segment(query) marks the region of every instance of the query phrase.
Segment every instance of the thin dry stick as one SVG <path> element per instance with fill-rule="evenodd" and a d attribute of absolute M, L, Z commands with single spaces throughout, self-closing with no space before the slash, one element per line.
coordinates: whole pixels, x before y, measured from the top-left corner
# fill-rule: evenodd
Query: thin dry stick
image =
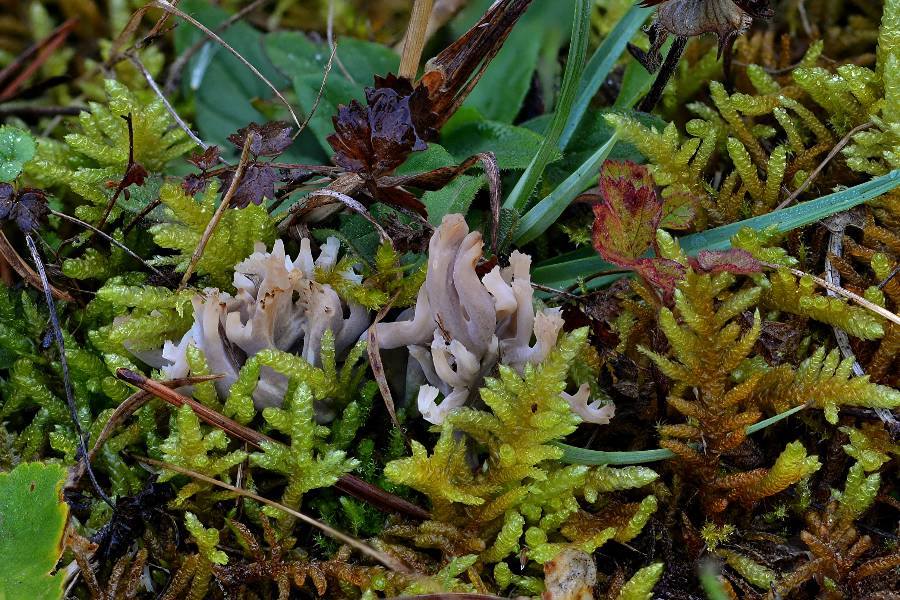
<path fill-rule="evenodd" d="M 336 199 L 361 216 L 371 223 L 378 233 L 382 243 L 391 241 L 385 230 L 363 204 L 347 195 L 327 188 L 323 188 L 310 194 L 310 197 L 319 196 L 328 196 Z"/>
<path fill-rule="evenodd" d="M 273 92 L 286 107 L 298 128 L 302 126 L 292 106 L 276 87 L 254 66 L 245 58 L 217 34 L 191 16 L 175 6 L 167 0 L 151 0 L 148 5 L 157 7 L 176 15 L 187 21 L 223 47 L 233 55 L 243 64 Z"/>
<path fill-rule="evenodd" d="M 159 382 L 150 379 L 139 373 L 120 367 L 116 372 L 116 377 L 165 401 L 177 407 L 187 404 L 200 419 L 253 446 L 258 449 L 262 449 L 262 444 L 266 442 L 273 444 L 278 444 L 275 440 L 263 434 L 236 422 L 205 406 L 193 398 L 183 395 Z"/>
<path fill-rule="evenodd" d="M 238 423 L 203 405 L 192 398 L 185 396 L 170 388 L 166 384 L 152 380 L 138 373 L 125 369 L 118 369 L 116 373 L 117 377 L 162 400 L 177 407 L 186 404 L 192 408 L 199 419 L 260 450 L 264 443 L 279 445 L 277 441 L 259 432 Z M 427 511 L 399 497 L 385 491 L 352 475 L 343 474 L 334 485 L 337 489 L 387 512 L 398 512 L 417 519 L 427 520 L 431 518 Z"/>
<path fill-rule="evenodd" d="M 854 135 L 873 126 L 873 122 L 868 122 L 854 128 L 845 135 L 818 166 L 814 169 L 797 190 L 796 190 L 786 199 L 775 208 L 776 211 L 784 208 L 792 204 L 812 183 L 827 165 L 851 140 Z"/>
<path fill-rule="evenodd" d="M 850 215 L 845 212 L 834 216 L 827 225 L 830 231 L 829 244 L 829 254 L 838 257 L 842 256 L 842 243 L 845 230 L 850 221 Z M 865 375 L 865 371 L 856 358 L 850 344 L 849 336 L 846 331 L 836 325 L 833 330 L 838 347 L 843 357 L 852 359 L 852 369 L 854 376 L 861 377 Z M 876 414 L 889 430 L 893 432 L 900 431 L 900 423 L 888 408 L 873 408 Z M 830 259 L 826 257 L 825 267 L 826 271 L 826 281 L 836 286 L 840 286 L 841 276 Z M 835 291 L 828 290 L 827 295 L 834 297 L 838 295 Z"/>
<path fill-rule="evenodd" d="M 99 484 L 87 460 L 88 453 L 86 447 L 88 438 L 83 429 L 78 417 L 73 388 L 71 382 L 63 335 L 51 289 L 40 254 L 30 233 L 25 232 L 26 243 L 38 270 L 50 318 L 52 332 L 57 345 L 66 401 L 78 441 L 77 443 L 76 460 L 85 464 L 88 475 L 94 489 L 100 498 L 114 510 L 115 505 Z"/>
<path fill-rule="evenodd" d="M 808 277 L 817 284 L 850 300 L 878 315 L 896 324 L 900 325 L 900 316 L 893 313 L 842 287 L 834 285 L 823 279 L 798 269 L 761 261 L 760 264 L 773 269 L 785 269 L 799 277 Z"/>
<path fill-rule="evenodd" d="M 50 213 L 56 216 L 77 224 L 88 229 L 122 250 L 130 256 L 141 263 L 155 274 L 163 277 L 163 273 L 148 263 L 141 257 L 135 253 L 124 244 L 92 225 L 77 218 L 55 210 L 51 209 Z"/>
<path fill-rule="evenodd" d="M 324 68 L 322 81 L 316 97 L 312 106 L 308 112 L 304 121 L 292 137 L 292 141 L 296 139 L 308 125 L 313 117 L 319 105 L 324 92 L 327 80 L 333 65 L 336 58 L 336 46 L 333 46 L 328 60 Z"/>
<path fill-rule="evenodd" d="M 30 285 L 36 289 L 41 290 L 44 288 L 40 277 L 17 252 L 3 232 L 0 230 L 0 256 Z M 48 283 L 51 293 L 55 299 L 67 302 L 74 302 L 75 298 L 68 293 L 53 286 Z"/>
<path fill-rule="evenodd" d="M 139 58 L 133 53 L 129 52 L 128 57 L 138 70 L 141 72 L 148 84 L 157 96 L 163 103 L 166 109 L 173 118 L 177 124 L 188 136 L 193 141 L 205 150 L 210 146 L 199 138 L 183 120 L 170 103 L 150 73 Z"/>
<path fill-rule="evenodd" d="M 337 64 L 341 72 L 351 83 L 356 84 L 355 80 L 343 64 L 339 57 L 336 54 L 336 45 L 334 35 L 334 0 L 329 0 L 328 9 L 326 34 L 327 36 L 327 42 L 331 50 L 333 56 L 335 56 Z"/>
<path fill-rule="evenodd" d="M 396 415 L 395 404 L 385 376 L 376 332 L 378 323 L 384 318 L 398 297 L 399 291 L 378 313 L 368 332 L 368 341 L 367 350 L 370 362 L 370 366 L 377 383 L 392 422 L 397 429 L 402 432 L 402 429 Z"/>
<path fill-rule="evenodd" d="M 204 38 L 200 38 L 191 46 L 180 55 L 172 64 L 169 69 L 164 86 L 166 93 L 172 94 L 178 85 L 181 78 L 181 74 L 184 68 L 190 60 L 208 41 Z M 271 1 L 272 0 L 255 0 L 217 25 L 213 30 L 216 34 L 221 34 L 234 24 L 253 11 Z"/>
<path fill-rule="evenodd" d="M 352 537 L 340 532 L 324 523 L 272 500 L 263 497 L 241 488 L 236 487 L 199 473 L 185 469 L 176 465 L 134 455 L 135 459 L 146 464 L 173 471 L 216 486 L 275 508 L 295 517 L 304 522 L 319 529 L 327 535 L 369 556 L 389 568 L 397 572 L 408 574 L 413 573 L 406 566 L 392 557 L 375 549 Z"/>
<path fill-rule="evenodd" d="M 416 77 L 421 56 L 423 50 L 429 21 L 433 5 L 433 0 L 415 0 L 405 38 L 398 75 L 412 79 Z"/>
<path fill-rule="evenodd" d="M 214 231 L 229 205 L 240 184 L 247 166 L 252 142 L 256 139 L 257 134 L 250 132 L 246 137 L 238 165 L 227 190 L 219 206 L 213 215 L 202 235 L 200 240 L 192 255 L 178 289 L 183 290 L 186 286 Z"/>
<path fill-rule="evenodd" d="M 155 397 L 153 393 L 142 390 L 131 395 L 118 406 L 110 416 L 94 443 L 93 447 L 88 454 L 88 463 L 92 462 L 101 448 L 112 433 L 118 427 L 129 417 Z M 221 375 L 211 375 L 209 376 L 196 376 L 163 381 L 159 383 L 170 388 L 175 388 L 218 379 L 222 377 Z M 85 471 L 85 462 L 79 461 L 70 469 L 68 478 L 64 488 L 69 489 L 76 487 Z"/>

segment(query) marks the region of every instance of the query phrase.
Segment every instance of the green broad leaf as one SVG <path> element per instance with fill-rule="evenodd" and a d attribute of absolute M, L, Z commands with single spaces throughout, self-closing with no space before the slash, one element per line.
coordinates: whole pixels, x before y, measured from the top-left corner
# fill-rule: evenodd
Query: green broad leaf
<path fill-rule="evenodd" d="M 12 126 L 0 126 L 0 182 L 13 182 L 22 171 L 25 164 L 33 158 L 36 150 L 36 145 L 34 139 L 28 131 Z"/>
<path fill-rule="evenodd" d="M 604 109 L 600 110 L 589 109 L 583 118 L 574 136 L 565 149 L 564 157 L 548 165 L 542 180 L 541 189 L 542 193 L 548 193 L 560 184 L 591 157 L 602 146 L 607 143 L 614 131 L 604 116 L 612 113 L 623 114 L 640 122 L 649 128 L 656 127 L 661 130 L 667 125 L 660 117 L 650 114 L 627 110 Z M 632 144 L 620 141 L 610 150 L 607 160 L 627 160 L 643 164 L 647 159 Z M 542 115 L 521 125 L 542 135 L 552 119 L 552 115 Z"/>
<path fill-rule="evenodd" d="M 731 247 L 731 238 L 744 226 L 760 231 L 770 227 L 781 234 L 805 226 L 873 199 L 900 186 L 900 169 L 884 175 L 877 177 L 856 186 L 777 211 L 679 238 L 680 247 L 691 256 L 702 250 L 723 250 Z M 556 288 L 564 288 L 597 273 L 616 268 L 601 259 L 590 249 L 580 249 L 540 263 L 532 270 L 532 280 L 539 284 Z M 611 283 L 622 275 L 594 278 L 586 285 L 589 290 Z"/>
<path fill-rule="evenodd" d="M 305 115 L 316 106 L 308 127 L 325 157 L 332 155 L 333 151 L 326 138 L 334 131 L 332 118 L 337 112 L 339 106 L 354 100 L 365 103 L 364 87 L 373 85 L 375 76 L 396 72 L 399 66 L 399 56 L 392 50 L 380 44 L 349 38 L 339 40 L 337 54 L 344 69 L 332 66 L 320 98 L 324 72 L 330 56 L 330 51 L 326 43 L 316 44 L 300 32 L 278 32 L 265 36 L 264 42 L 265 52 L 278 70 L 291 76 L 300 110 Z"/>
<path fill-rule="evenodd" d="M 532 84 L 533 76 L 548 56 L 554 63 L 560 46 L 568 38 L 574 0 L 557 0 L 552 2 L 534 2 L 513 29 L 500 51 L 485 71 L 482 78 L 466 100 L 464 106 L 476 108 L 486 119 L 510 123 L 516 118 Z M 470 3 L 451 24 L 451 33 L 456 39 L 476 22 L 491 4 L 493 0 L 479 0 Z"/>
<path fill-rule="evenodd" d="M 405 162 L 395 170 L 395 175 L 401 176 L 422 173 L 443 167 L 456 165 L 460 162 L 452 155 L 441 144 L 431 143 L 425 151 L 411 153 Z"/>
<path fill-rule="evenodd" d="M 652 12 L 651 8 L 645 8 L 635 5 L 623 17 L 597 49 L 585 67 L 576 97 L 559 141 L 561 147 L 566 148 L 572 139 L 581 121 L 588 109 L 591 100 L 603 84 L 625 49 L 627 44 Z"/>
<path fill-rule="evenodd" d="M 61 555 L 63 534 L 68 515 L 68 506 L 61 500 L 61 490 L 66 473 L 61 465 L 23 462 L 10 472 L 0 474 L 0 558 L 0 599 L 54 600 L 63 597 L 65 572 L 50 575 Z"/>
<path fill-rule="evenodd" d="M 466 214 L 478 191 L 488 183 L 484 175 L 469 176 L 464 175 L 457 178 L 442 189 L 437 191 L 427 192 L 421 199 L 427 209 L 429 222 L 435 226 L 439 225 L 443 216 L 453 213 Z"/>
<path fill-rule="evenodd" d="M 501 122 L 482 119 L 475 113 L 476 118 L 472 119 L 473 109 L 464 109 L 465 113 L 458 113 L 442 130 L 441 143 L 454 157 L 459 162 L 475 154 L 490 151 L 494 153 L 500 169 L 525 169 L 537 153 L 543 140 L 542 136 L 531 130 Z M 558 160 L 562 155 L 557 151 L 550 157 L 551 161 Z"/>
<path fill-rule="evenodd" d="M 597 176 L 599 168 L 617 142 L 617 137 L 614 135 L 603 145 L 550 194 L 522 216 L 515 238 L 518 244 L 523 244 L 536 238 L 546 231 L 579 194 L 587 188 Z"/>

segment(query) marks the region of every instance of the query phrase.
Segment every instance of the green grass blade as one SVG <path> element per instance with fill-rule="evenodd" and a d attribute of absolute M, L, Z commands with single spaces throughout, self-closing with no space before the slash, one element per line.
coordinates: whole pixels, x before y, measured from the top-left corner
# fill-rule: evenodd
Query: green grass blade
<path fill-rule="evenodd" d="M 594 465 L 629 465 L 660 461 L 675 457 L 674 453 L 666 449 L 655 449 L 639 451 L 610 452 L 585 449 L 557 442 L 558 447 L 562 448 L 564 452 L 561 462 L 569 464 Z M 774 416 L 744 428 L 748 435 L 755 433 L 772 425 L 806 408 L 805 404 L 794 407 Z"/>
<path fill-rule="evenodd" d="M 561 91 L 553 119 L 540 148 L 504 203 L 504 207 L 522 212 L 525 208 L 529 198 L 549 162 L 558 149 L 558 142 L 575 99 L 578 85 L 584 66 L 589 38 L 590 14 L 593 4 L 592 0 L 579 0 L 576 2 L 569 56 L 564 74 Z"/>
<path fill-rule="evenodd" d="M 772 226 L 783 233 L 805 226 L 873 199 L 900 186 L 900 169 L 847 189 L 813 200 L 804 202 L 788 208 L 679 238 L 682 249 L 693 256 L 701 250 L 720 250 L 730 248 L 730 238 L 743 227 L 750 227 L 758 231 Z M 551 287 L 565 287 L 584 277 L 588 277 L 598 272 L 614 268 L 600 259 L 590 248 L 579 250 L 536 265 L 532 275 L 534 282 Z M 615 276 L 593 279 L 587 287 L 595 288 L 610 282 Z"/>
<path fill-rule="evenodd" d="M 616 25 L 592 56 L 585 68 L 574 104 L 559 140 L 559 148 L 564 149 L 570 141 L 588 108 L 591 100 L 600 88 L 619 59 L 627 44 L 652 12 L 652 9 L 641 7 L 634 5 Z"/>
<path fill-rule="evenodd" d="M 604 161 L 617 142 L 617 137 L 615 132 L 606 143 L 602 146 L 586 161 L 581 165 L 549 195 L 543 199 L 523 216 L 516 233 L 515 242 L 519 244 L 524 244 L 536 238 L 546 231 L 558 218 L 575 197 L 589 185 L 592 179 L 598 176 L 600 164 Z"/>

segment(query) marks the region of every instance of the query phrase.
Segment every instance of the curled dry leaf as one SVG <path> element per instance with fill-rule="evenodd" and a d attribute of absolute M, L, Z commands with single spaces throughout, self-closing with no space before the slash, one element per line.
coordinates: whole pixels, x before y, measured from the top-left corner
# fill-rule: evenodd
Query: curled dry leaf
<path fill-rule="evenodd" d="M 219 161 L 220 151 L 218 146 L 213 145 L 206 148 L 204 152 L 191 155 L 187 160 L 192 164 L 202 171 L 206 171 L 214 167 L 217 163 Z M 238 134 L 232 134 L 232 137 Z"/>
<path fill-rule="evenodd" d="M 292 126 L 284 121 L 273 121 L 261 125 L 254 122 L 226 138 L 237 148 L 242 150 L 248 134 L 256 134 L 250 145 L 250 152 L 256 156 L 277 156 L 283 153 L 292 142 Z"/>
<path fill-rule="evenodd" d="M 251 164 L 246 167 L 242 178 L 232 198 L 232 206 L 239 208 L 244 208 L 252 204 L 260 205 L 266 198 L 275 199 L 275 185 L 280 179 L 278 170 L 264 164 Z M 221 175 L 223 195 L 229 189 L 235 170 L 228 170 Z"/>
<path fill-rule="evenodd" d="M 434 128 L 435 116 L 431 111 L 427 90 L 422 85 L 415 86 L 407 79 L 388 74 L 387 78 L 375 77 L 375 87 L 366 88 L 366 107 L 355 101 L 339 108 L 338 114 L 333 117 L 335 133 L 328 137 L 329 142 L 336 152 L 335 162 L 346 170 L 357 173 L 370 180 L 389 173 L 404 162 L 409 153 L 426 149 L 428 142 L 437 136 Z"/>
<path fill-rule="evenodd" d="M 17 194 L 12 186 L 7 183 L 0 183 L 0 221 L 10 221 L 15 223 L 18 229 L 24 233 L 30 233 L 40 228 L 45 220 L 49 212 L 46 197 L 43 191 L 29 188 L 23 189 Z"/>

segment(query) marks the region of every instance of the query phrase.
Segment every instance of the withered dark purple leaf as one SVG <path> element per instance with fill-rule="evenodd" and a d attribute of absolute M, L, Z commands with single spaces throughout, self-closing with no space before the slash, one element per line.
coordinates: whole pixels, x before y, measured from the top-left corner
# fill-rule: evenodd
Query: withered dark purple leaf
<path fill-rule="evenodd" d="M 0 185 L 0 220 L 14 222 L 19 230 L 26 234 L 36 231 L 45 223 L 49 210 L 45 193 L 40 190 L 27 188 L 22 190 L 17 194 L 11 185 L 4 183 Z"/>
<path fill-rule="evenodd" d="M 336 132 L 327 139 L 336 152 L 335 163 L 347 170 L 358 173 L 370 180 L 389 173 L 405 161 L 409 153 L 426 149 L 427 142 L 437 137 L 434 128 L 435 115 L 431 112 L 427 89 L 422 86 L 413 87 L 409 80 L 391 75 L 385 78 L 375 76 L 375 87 L 366 88 L 366 107 L 354 100 L 348 105 L 339 107 L 338 114 L 332 118 Z"/>
<path fill-rule="evenodd" d="M 261 125 L 254 122 L 232 134 L 228 136 L 227 140 L 240 149 L 242 149 L 248 135 L 252 133 L 257 135 L 250 143 L 250 152 L 256 156 L 279 156 L 292 142 L 291 134 L 293 129 L 291 125 L 284 121 L 273 121 Z"/>
<path fill-rule="evenodd" d="M 214 167 L 218 162 L 220 154 L 219 147 L 215 145 L 211 145 L 204 152 L 191 155 L 187 160 L 202 171 L 206 171 Z"/>
<path fill-rule="evenodd" d="M 6 220 L 8 217 L 13 207 L 15 192 L 13 186 L 8 183 L 0 183 L 0 220 Z"/>
<path fill-rule="evenodd" d="M 232 198 L 232 206 L 243 209 L 251 204 L 262 204 L 265 198 L 275 199 L 275 185 L 280 179 L 278 170 L 270 166 L 258 164 L 251 164 L 245 169 L 244 174 Z M 234 171 L 230 170 L 221 175 L 223 195 L 228 188 L 234 175 Z"/>
<path fill-rule="evenodd" d="M 209 182 L 207 178 L 193 174 L 187 174 L 182 181 L 182 187 L 186 194 L 193 196 L 205 190 Z"/>

